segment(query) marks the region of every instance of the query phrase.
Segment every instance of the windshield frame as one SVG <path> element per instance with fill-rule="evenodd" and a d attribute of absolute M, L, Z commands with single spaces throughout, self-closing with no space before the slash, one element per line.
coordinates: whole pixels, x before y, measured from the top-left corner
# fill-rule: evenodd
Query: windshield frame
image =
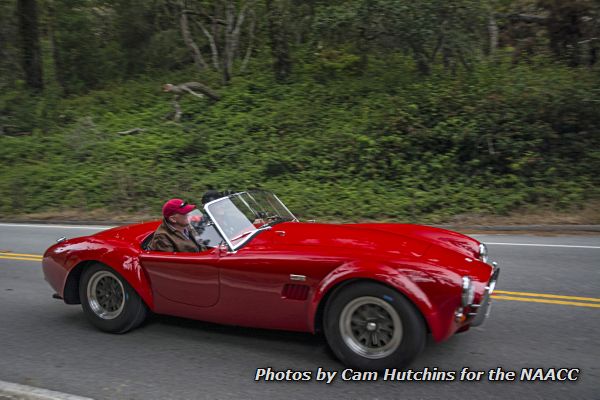
<path fill-rule="evenodd" d="M 209 202 L 204 205 L 204 210 L 225 242 L 226 242 L 231 252 L 237 251 L 253 238 L 258 233 L 262 231 L 271 229 L 273 225 L 279 222 L 298 222 L 298 219 L 276 195 L 272 192 L 260 189 L 253 189 L 234 193 Z M 291 219 L 277 220 L 267 223 L 259 227 L 237 235 L 235 237 L 242 235 L 244 235 L 243 240 L 234 245 L 232 241 L 234 237 L 230 238 L 225 232 L 223 228 L 218 222 L 209 208 L 213 204 L 229 199 L 238 197 L 250 211 L 254 213 L 257 219 L 259 218 L 256 211 L 248 204 L 246 200 L 241 196 L 245 194 L 249 196 L 257 205 L 260 205 L 258 201 L 251 195 L 255 193 L 258 193 L 270 195 L 276 200 L 291 217 Z M 234 206 L 239 209 L 235 204 Z"/>

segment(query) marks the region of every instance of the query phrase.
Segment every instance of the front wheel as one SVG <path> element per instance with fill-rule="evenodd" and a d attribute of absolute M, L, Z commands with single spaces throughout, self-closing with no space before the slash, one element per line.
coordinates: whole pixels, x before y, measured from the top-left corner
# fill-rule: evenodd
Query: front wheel
<path fill-rule="evenodd" d="M 82 275 L 79 287 L 79 292 L 83 311 L 90 322 L 100 330 L 113 333 L 124 333 L 140 325 L 144 320 L 147 314 L 147 309 L 143 301 L 131 286 L 114 270 L 102 264 L 97 263 L 87 268 Z"/>
<path fill-rule="evenodd" d="M 328 343 L 335 354 L 345 365 L 362 370 L 381 370 L 387 368 L 400 368 L 407 365 L 424 349 L 426 334 L 425 323 L 414 305 L 398 292 L 384 285 L 373 282 L 360 282 L 341 289 L 328 303 L 325 310 L 324 330 Z"/>

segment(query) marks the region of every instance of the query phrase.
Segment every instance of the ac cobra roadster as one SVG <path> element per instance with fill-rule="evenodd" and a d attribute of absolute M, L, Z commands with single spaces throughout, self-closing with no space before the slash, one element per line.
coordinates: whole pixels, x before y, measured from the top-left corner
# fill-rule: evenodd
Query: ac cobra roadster
<path fill-rule="evenodd" d="M 46 280 L 66 304 L 81 304 L 85 315 L 93 325 L 106 332 L 123 333 L 138 327 L 150 312 L 231 325 L 316 333 L 323 332 L 330 347 L 342 363 L 352 368 L 375 370 L 407 366 L 424 347 L 427 334 L 437 341 L 443 341 L 456 333 L 481 324 L 488 315 L 490 300 L 499 272 L 497 265 L 488 261 L 486 246 L 473 238 L 451 231 L 426 226 L 388 223 L 328 224 L 299 221 L 273 193 L 261 190 L 249 190 L 228 195 L 209 202 L 190 219 L 196 238 L 204 243 L 207 250 L 197 253 L 158 252 L 149 250 L 148 245 L 160 221 L 117 227 L 88 236 L 59 241 L 46 251 L 43 258 L 43 269 Z"/>

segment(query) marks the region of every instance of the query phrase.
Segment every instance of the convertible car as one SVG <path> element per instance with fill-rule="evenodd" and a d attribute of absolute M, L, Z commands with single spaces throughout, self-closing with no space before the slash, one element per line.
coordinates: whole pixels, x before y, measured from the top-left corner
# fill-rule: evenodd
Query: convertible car
<path fill-rule="evenodd" d="M 499 273 L 496 263 L 489 263 L 486 246 L 473 238 L 447 230 L 417 225 L 382 223 L 356 224 L 325 224 L 299 221 L 273 193 L 260 190 L 249 190 L 222 197 L 189 214 L 189 219 L 197 240 L 202 240 L 209 250 L 198 253 L 159 252 L 148 250 L 148 244 L 160 221 L 117 227 L 88 236 L 66 240 L 62 238 L 45 252 L 42 263 L 45 278 L 56 292 L 54 296 L 69 304 L 81 304 L 85 315 L 93 325 L 106 332 L 124 333 L 140 325 L 150 312 L 231 325 L 315 333 L 322 332 L 335 355 L 347 366 L 365 370 L 405 367 L 423 349 L 428 333 L 438 342 L 482 323 L 489 312 L 490 299 Z"/>

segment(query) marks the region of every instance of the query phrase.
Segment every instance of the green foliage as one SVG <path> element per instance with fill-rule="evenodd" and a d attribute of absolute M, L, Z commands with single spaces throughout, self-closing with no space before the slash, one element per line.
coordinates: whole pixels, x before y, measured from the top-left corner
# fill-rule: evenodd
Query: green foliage
<path fill-rule="evenodd" d="M 480 55 L 489 9 L 484 2 L 473 0 L 448 1 L 440 0 L 415 1 L 401 0 L 349 0 L 320 7 L 315 19 L 314 28 L 319 35 L 330 43 L 354 43 L 357 51 L 364 60 L 368 52 L 378 48 L 395 51 L 400 50 L 411 53 L 421 73 L 428 74 L 436 58 L 442 58 L 445 66 L 454 68 L 459 62 L 468 69 L 473 61 Z"/>
<path fill-rule="evenodd" d="M 77 93 L 82 92 L 86 89 L 99 87 L 103 82 L 123 76 L 123 56 L 118 44 L 114 39 L 114 30 L 110 19 L 113 10 L 100 7 L 94 8 L 86 7 L 89 3 L 85 0 L 56 0 L 53 21 L 56 70 L 59 74 L 58 78 L 66 93 Z"/>
<path fill-rule="evenodd" d="M 37 95 L 26 89 L 18 43 L 13 1 L 0 4 L 0 73 L 0 215 L 48 210 L 105 208 L 157 212 L 165 198 L 177 195 L 197 201 L 204 190 L 245 188 L 259 185 L 275 191 L 299 216 L 347 220 L 374 219 L 437 221 L 459 213 L 507 213 L 518 207 L 539 206 L 569 209 L 599 198 L 600 144 L 600 78 L 594 62 L 598 54 L 598 6 L 587 0 L 570 3 L 560 0 L 441 1 L 365 0 L 250 2 L 238 51 L 231 55 L 237 72 L 250 38 L 250 21 L 256 21 L 254 48 L 248 68 L 222 87 L 223 71 L 197 71 L 180 34 L 179 18 L 183 5 L 215 35 L 221 60 L 225 53 L 223 17 L 241 12 L 241 2 L 227 12 L 226 3 L 207 0 L 188 2 L 125 0 L 57 0 L 39 3 L 45 90 Z M 220 102 L 183 95 L 181 122 L 172 122 L 172 96 L 161 91 L 161 84 L 200 80 L 220 93 Z M 498 13 L 499 47 L 494 56 L 483 54 L 490 44 L 487 28 L 491 13 Z M 212 66 L 209 37 L 193 22 L 190 28 L 201 53 Z M 511 20 L 510 14 L 538 15 L 543 8 L 551 18 L 550 25 Z M 562 9 L 576 10 L 575 19 L 561 16 Z M 132 135 L 119 134 L 134 127 L 143 131 Z M 271 64 L 276 63 L 281 83 L 276 81 Z"/>
<path fill-rule="evenodd" d="M 385 58 L 373 58 L 368 71 L 359 78 L 352 74 L 353 54 L 337 49 L 332 70 L 323 70 L 323 60 L 316 56 L 287 85 L 276 84 L 269 69 L 260 64 L 245 77 L 235 77 L 229 86 L 219 89 L 223 99 L 219 102 L 183 97 L 183 120 L 176 124 L 167 118 L 171 110 L 170 97 L 160 92 L 160 81 L 182 81 L 189 71 L 112 85 L 82 96 L 59 100 L 50 98 L 45 106 L 57 113 L 34 113 L 31 136 L 0 136 L 0 214 L 5 215 L 29 211 L 107 208 L 158 213 L 164 199 L 178 195 L 197 202 L 205 189 L 241 189 L 258 185 L 275 191 L 302 218 L 345 220 L 378 219 L 433 222 L 466 212 L 502 214 L 529 205 L 570 209 L 599 196 L 600 149 L 600 115 L 597 111 L 600 92 L 589 89 L 599 87 L 597 71 L 549 65 L 479 65 L 472 71 L 451 77 L 436 69 L 428 79 L 417 76 L 405 55 L 392 54 Z M 10 108 L 11 101 L 24 92 L 16 91 L 3 96 L 4 106 Z M 145 131 L 131 136 L 116 133 L 138 126 Z M 38 127 L 46 122 L 51 127 L 46 135 Z M 33 98 L 18 100 L 35 108 Z"/>

